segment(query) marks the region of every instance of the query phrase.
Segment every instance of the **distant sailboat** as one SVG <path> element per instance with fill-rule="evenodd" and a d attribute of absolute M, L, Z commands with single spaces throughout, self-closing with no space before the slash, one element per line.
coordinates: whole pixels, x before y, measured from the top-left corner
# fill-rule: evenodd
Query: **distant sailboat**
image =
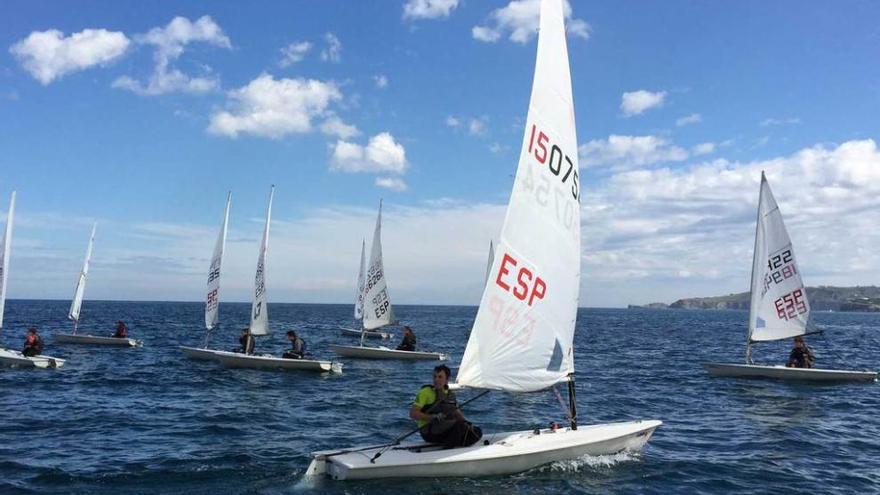
<path fill-rule="evenodd" d="M 381 222 L 382 202 L 380 202 L 377 219 L 363 294 L 361 341 L 360 346 L 331 345 L 330 349 L 339 355 L 352 358 L 371 359 L 433 360 L 445 360 L 447 356 L 441 353 L 418 351 L 407 351 L 392 349 L 385 347 L 369 347 L 362 345 L 367 333 L 396 323 L 393 310 L 388 292 L 382 257 L 381 234 Z"/>
<path fill-rule="evenodd" d="M 96 222 L 92 228 L 86 253 L 81 270 L 78 277 L 68 316 L 68 317 L 74 323 L 73 334 L 57 333 L 53 334 L 53 341 L 57 343 L 74 344 L 104 345 L 122 347 L 134 347 L 142 345 L 142 342 L 131 338 L 122 338 L 77 334 L 80 320 L 80 312 L 84 295 L 96 231 Z"/>
<path fill-rule="evenodd" d="M 0 252 L 0 332 L 2 332 L 7 288 L 8 275 L 10 260 L 13 222 L 15 206 L 16 192 L 12 191 L 2 243 L 2 252 Z M 0 364 L 17 367 L 56 368 L 64 365 L 66 360 L 49 356 L 41 355 L 30 357 L 24 356 L 20 351 L 9 349 L 0 348 Z"/>
<path fill-rule="evenodd" d="M 817 381 L 874 381 L 878 377 L 876 372 L 811 368 L 788 368 L 784 366 L 756 365 L 752 362 L 751 349 L 752 343 L 781 340 L 818 332 L 811 329 L 810 320 L 811 310 L 806 291 L 795 257 L 792 243 L 783 221 L 782 216 L 765 175 L 762 171 L 759 197 L 751 280 L 751 292 L 749 322 L 745 364 L 707 363 L 702 364 L 713 376 L 770 378 Z"/>
<path fill-rule="evenodd" d="M 201 348 L 181 346 L 181 350 L 191 359 L 216 361 L 227 367 L 269 369 L 324 371 L 341 372 L 341 364 L 329 361 L 304 359 L 291 359 L 281 358 L 270 355 L 249 355 L 242 353 Z M 266 281 L 266 274 L 272 204 L 274 197 L 274 184 L 271 188 L 264 229 L 261 240 L 254 282 L 254 294 L 250 316 L 250 333 L 255 336 L 269 335 Z M 205 323 L 209 333 L 219 321 L 219 286 L 220 270 L 226 237 L 231 193 L 228 197 L 221 230 L 216 243 L 208 277 L 205 313 Z"/>
<path fill-rule="evenodd" d="M 573 343 L 579 295 L 580 267 L 580 217 L 577 154 L 572 96 L 561 0 L 542 1 L 535 76 L 521 155 L 492 270 L 456 377 L 460 386 L 511 392 L 533 392 L 568 383 L 570 428 L 526 430 L 485 435 L 481 441 L 469 447 L 451 448 L 418 442 L 315 452 L 306 474 L 340 479 L 485 476 L 517 473 L 548 463 L 590 455 L 602 455 L 641 450 L 661 421 L 640 421 L 578 426 L 575 403 Z"/>
<path fill-rule="evenodd" d="M 358 272 L 357 287 L 354 309 L 354 319 L 358 326 L 362 326 L 364 306 L 365 275 L 365 240 L 362 240 L 362 246 L 359 271 Z M 368 338 L 372 338 L 389 339 L 391 334 L 387 332 L 375 331 L 365 331 L 348 328 L 340 328 L 343 335 L 360 338 L 362 335 Z"/>

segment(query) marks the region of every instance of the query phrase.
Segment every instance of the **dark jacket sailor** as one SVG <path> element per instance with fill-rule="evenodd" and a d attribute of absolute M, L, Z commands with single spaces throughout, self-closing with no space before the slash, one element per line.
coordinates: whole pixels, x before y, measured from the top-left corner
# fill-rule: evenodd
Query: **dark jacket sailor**
<path fill-rule="evenodd" d="M 397 346 L 396 350 L 411 351 L 416 351 L 416 337 L 412 330 L 410 326 L 404 326 L 404 332 L 402 342 Z"/>
<path fill-rule="evenodd" d="M 239 340 L 240 347 L 235 350 L 235 352 L 243 353 L 249 355 L 253 355 L 255 348 L 255 338 L 250 332 L 249 328 L 244 328 L 246 329 L 242 329 Z"/>
<path fill-rule="evenodd" d="M 128 338 L 128 326 L 121 320 L 117 322 L 115 332 L 112 337 L 117 338 Z"/>
<path fill-rule="evenodd" d="M 410 411 L 410 417 L 417 422 L 421 436 L 427 442 L 441 444 L 449 448 L 470 446 L 480 440 L 482 433 L 480 428 L 466 421 L 458 405 L 454 392 L 448 389 L 448 382 L 450 374 L 449 368 L 443 364 L 434 368 L 432 385 L 425 385 L 419 391 Z"/>
<path fill-rule="evenodd" d="M 37 329 L 34 327 L 30 327 L 27 332 L 24 347 L 22 351 L 22 354 L 27 357 L 32 357 L 41 354 L 43 350 L 44 344 L 43 338 L 37 333 Z"/>
<path fill-rule="evenodd" d="M 806 344 L 801 336 L 794 337 L 794 347 L 791 351 L 787 365 L 787 367 L 802 368 L 812 368 L 815 359 L 812 352 Z"/>
<path fill-rule="evenodd" d="M 302 339 L 298 337 L 295 331 L 291 330 L 286 333 L 288 339 L 291 343 L 292 347 L 291 349 L 283 353 L 282 358 L 293 359 L 303 359 L 305 352 L 305 343 Z"/>

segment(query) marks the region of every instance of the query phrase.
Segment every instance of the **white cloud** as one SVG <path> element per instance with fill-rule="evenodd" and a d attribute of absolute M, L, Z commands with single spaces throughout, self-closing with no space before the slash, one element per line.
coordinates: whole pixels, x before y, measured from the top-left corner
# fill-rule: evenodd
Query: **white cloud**
<path fill-rule="evenodd" d="M 403 7 L 403 19 L 430 19 L 447 18 L 458 5 L 458 0 L 407 0 Z"/>
<path fill-rule="evenodd" d="M 408 166 L 404 146 L 399 144 L 389 132 L 383 132 L 372 137 L 366 146 L 341 140 L 331 147 L 331 154 L 330 169 L 350 173 L 368 172 L 373 173 L 384 173 L 403 174 Z"/>
<path fill-rule="evenodd" d="M 656 163 L 686 160 L 689 156 L 687 151 L 680 147 L 676 146 L 666 139 L 655 136 L 634 136 L 612 135 L 606 140 L 593 140 L 579 146 L 579 160 L 582 167 L 608 167 L 612 170 L 618 171 L 641 167 Z"/>
<path fill-rule="evenodd" d="M 473 38 L 484 42 L 495 42 L 506 34 L 511 41 L 522 43 L 528 42 L 537 32 L 539 26 L 540 0 L 513 0 L 506 6 L 490 12 L 488 25 L 472 27 L 472 34 Z M 589 37 L 590 27 L 586 22 L 580 19 L 571 19 L 572 11 L 571 6 L 568 0 L 564 0 L 563 9 L 564 18 L 568 20 L 566 30 L 569 35 L 585 39 Z"/>
<path fill-rule="evenodd" d="M 360 135 L 360 131 L 355 126 L 344 123 L 339 117 L 332 115 L 321 124 L 320 128 L 323 133 L 336 136 L 340 138 L 345 139 L 359 135 Z"/>
<path fill-rule="evenodd" d="M 335 34 L 329 32 L 324 35 L 324 39 L 327 45 L 321 52 L 321 60 L 338 64 L 341 60 L 341 56 L 342 46 L 341 42 Z"/>
<path fill-rule="evenodd" d="M 211 117 L 208 132 L 236 138 L 239 134 L 249 134 L 277 139 L 290 134 L 305 133 L 312 130 L 312 119 L 326 116 L 330 117 L 326 132 L 339 134 L 339 126 L 335 124 L 328 111 L 328 107 L 331 103 L 342 99 L 342 94 L 335 83 L 316 80 L 296 79 L 274 79 L 271 75 L 264 73 L 243 87 L 228 92 L 227 106 L 231 109 L 216 112 Z"/>
<path fill-rule="evenodd" d="M 714 153 L 716 146 L 713 142 L 706 142 L 695 145 L 692 149 L 691 152 L 693 156 L 697 156 Z"/>
<path fill-rule="evenodd" d="M 282 58 L 279 64 L 280 67 L 285 68 L 293 65 L 303 60 L 308 52 L 310 51 L 313 45 L 307 41 L 291 43 L 281 49 Z"/>
<path fill-rule="evenodd" d="M 378 75 L 374 76 L 374 80 L 377 87 L 378 88 L 383 89 L 387 87 L 388 85 L 388 77 L 382 74 Z"/>
<path fill-rule="evenodd" d="M 219 81 L 215 76 L 199 77 L 190 76 L 170 65 L 183 54 L 187 45 L 198 42 L 212 45 L 222 48 L 231 49 L 231 42 L 211 17 L 206 15 L 193 22 L 184 17 L 176 17 L 164 27 L 153 28 L 147 34 L 135 37 L 138 43 L 154 46 L 154 71 L 148 82 L 144 84 L 128 76 L 123 76 L 114 81 L 113 87 L 132 91 L 138 94 L 152 96 L 175 92 L 200 93 L 212 91 L 219 88 Z"/>
<path fill-rule="evenodd" d="M 501 143 L 494 142 L 489 145 L 489 149 L 491 153 L 498 154 L 499 154 L 506 151 L 510 148 L 509 147 L 499 144 Z"/>
<path fill-rule="evenodd" d="M 408 188 L 407 184 L 402 179 L 395 177 L 377 177 L 375 181 L 375 185 L 383 188 L 398 192 L 406 191 Z"/>
<path fill-rule="evenodd" d="M 787 125 L 793 125 L 800 124 L 801 120 L 798 118 L 785 118 L 781 119 L 771 118 L 766 118 L 758 124 L 762 127 L 772 126 Z"/>
<path fill-rule="evenodd" d="M 676 119 L 676 126 L 680 127 L 701 122 L 702 118 L 701 114 L 697 113 L 692 114 Z"/>
<path fill-rule="evenodd" d="M 482 116 L 469 119 L 468 124 L 468 132 L 472 135 L 480 136 L 485 135 L 487 131 L 486 127 L 488 119 L 486 116 Z"/>
<path fill-rule="evenodd" d="M 86 29 L 65 37 L 61 31 L 53 29 L 41 32 L 35 31 L 9 48 L 10 53 L 18 59 L 24 69 L 42 84 L 47 85 L 66 74 L 87 69 L 97 65 L 106 65 L 124 55 L 131 42 L 123 32 L 113 32 L 103 29 Z"/>
<path fill-rule="evenodd" d="M 461 123 L 459 119 L 453 116 L 448 116 L 445 122 L 448 127 L 452 127 L 454 128 L 458 127 Z"/>
<path fill-rule="evenodd" d="M 662 106 L 667 93 L 665 91 L 653 92 L 645 90 L 639 90 L 632 92 L 627 92 L 623 93 L 620 108 L 624 115 L 628 117 L 640 114 L 652 108 Z"/>

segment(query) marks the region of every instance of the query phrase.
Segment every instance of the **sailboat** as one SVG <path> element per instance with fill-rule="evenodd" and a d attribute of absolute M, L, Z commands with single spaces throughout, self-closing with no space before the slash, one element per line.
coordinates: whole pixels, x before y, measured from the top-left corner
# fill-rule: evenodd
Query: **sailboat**
<path fill-rule="evenodd" d="M 354 319 L 356 323 L 361 322 L 363 318 L 365 278 L 365 240 L 362 240 L 362 246 L 359 271 L 358 270 L 357 289 L 354 310 Z M 351 328 L 340 328 L 342 334 L 348 336 L 360 338 L 362 335 L 368 338 L 390 339 L 391 334 L 387 332 L 383 332 L 375 330 L 368 331 L 358 330 Z"/>
<path fill-rule="evenodd" d="M 448 357 L 442 353 L 419 351 L 408 351 L 392 349 L 385 347 L 368 347 L 363 344 L 367 333 L 396 323 L 387 286 L 383 264 L 381 242 L 381 221 L 382 203 L 380 199 L 379 209 L 370 256 L 370 261 L 366 273 L 366 280 L 363 290 L 363 299 L 361 341 L 359 346 L 331 345 L 330 350 L 344 357 L 368 359 L 434 360 L 444 360 Z"/>
<path fill-rule="evenodd" d="M 2 332 L 5 307 L 8 273 L 10 261 L 12 230 L 15 206 L 16 192 L 12 191 L 2 243 L 2 252 L 0 252 L 0 332 Z M 25 356 L 18 350 L 0 348 L 0 364 L 16 367 L 55 368 L 63 366 L 65 362 L 64 359 L 41 355 L 31 357 Z"/>
<path fill-rule="evenodd" d="M 141 341 L 130 338 L 119 338 L 113 337 L 76 334 L 80 320 L 80 313 L 85 290 L 90 261 L 93 249 L 96 230 L 96 223 L 93 225 L 81 271 L 78 277 L 68 316 L 68 319 L 72 320 L 74 325 L 72 334 L 60 333 L 55 333 L 52 338 L 56 343 L 101 345 L 125 347 L 134 347 L 142 345 Z"/>
<path fill-rule="evenodd" d="M 181 350 L 190 358 L 198 360 L 214 360 L 227 367 L 293 370 L 306 370 L 326 372 L 341 372 L 341 364 L 329 361 L 302 359 L 285 359 L 266 354 L 262 355 L 249 355 L 241 353 L 211 349 L 207 348 L 210 332 L 219 322 L 219 292 L 222 257 L 225 246 L 231 193 L 229 192 L 221 229 L 216 242 L 208 276 L 205 312 L 206 336 L 204 348 L 181 346 Z M 264 229 L 261 241 L 256 271 L 254 293 L 250 317 L 250 333 L 255 336 L 269 335 L 266 283 L 266 266 L 274 189 L 274 184 L 271 188 Z"/>
<path fill-rule="evenodd" d="M 442 446 L 415 442 L 315 452 L 306 474 L 337 479 L 401 477 L 467 477 L 512 474 L 550 463 L 590 455 L 601 455 L 640 450 L 661 422 L 653 420 L 578 426 L 575 396 L 573 346 L 580 281 L 580 213 L 574 116 L 561 0 L 543 0 L 534 80 L 521 155 L 492 270 L 456 377 L 459 387 L 514 392 L 533 392 L 568 383 L 570 427 L 489 434 L 473 446 L 447 449 Z"/>
<path fill-rule="evenodd" d="M 738 377 L 755 377 L 813 381 L 874 381 L 877 377 L 877 372 L 810 368 L 790 368 L 780 365 L 759 365 L 753 363 L 751 348 L 753 343 L 781 340 L 820 332 L 811 325 L 810 318 L 811 310 L 806 291 L 796 260 L 792 243 L 783 221 L 782 216 L 765 175 L 762 170 L 759 196 L 750 290 L 751 296 L 745 363 L 702 363 L 711 376 Z"/>

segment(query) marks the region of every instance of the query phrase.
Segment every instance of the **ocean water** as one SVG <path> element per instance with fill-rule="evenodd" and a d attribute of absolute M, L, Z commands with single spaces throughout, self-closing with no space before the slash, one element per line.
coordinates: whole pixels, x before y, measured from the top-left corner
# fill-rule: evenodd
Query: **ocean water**
<path fill-rule="evenodd" d="M 60 370 L 0 370 L 0 493 L 266 493 L 502 493 L 875 493 L 880 491 L 880 389 L 877 384 L 802 384 L 771 381 L 710 378 L 698 364 L 706 360 L 743 361 L 747 312 L 733 311 L 586 309 L 580 311 L 575 343 L 580 424 L 637 419 L 664 420 L 643 453 L 578 459 L 511 476 L 470 479 L 387 480 L 362 482 L 305 482 L 302 477 L 312 450 L 385 442 L 410 429 L 408 406 L 420 385 L 429 383 L 433 362 L 407 363 L 346 360 L 343 375 L 224 369 L 213 363 L 187 360 L 176 346 L 202 344 L 202 305 L 194 303 L 84 302 L 82 332 L 109 334 L 116 319 L 128 321 L 132 337 L 145 340 L 144 348 L 114 349 L 52 344 L 51 333 L 69 330 L 65 301 L 9 301 L 1 344 L 19 348 L 27 325 L 37 325 L 48 342 L 46 353 L 69 359 Z M 827 335 L 808 339 L 823 365 L 880 369 L 880 314 L 817 313 L 814 319 Z M 350 324 L 350 306 L 270 304 L 272 336 L 259 339 L 258 350 L 279 353 L 285 346 L 283 330 L 298 328 L 314 355 L 328 357 L 327 344 L 352 341 L 338 334 L 337 326 Z M 533 428 L 564 420 L 564 412 L 551 392 L 515 395 L 495 392 L 466 406 L 465 414 L 486 431 Z M 476 307 L 397 306 L 397 317 L 413 326 L 423 348 L 450 353 L 453 368 L 459 363 Z M 249 312 L 249 304 L 222 304 L 222 326 L 212 337 L 212 347 L 232 349 Z M 781 362 L 787 357 L 789 342 L 756 346 L 756 360 Z"/>

